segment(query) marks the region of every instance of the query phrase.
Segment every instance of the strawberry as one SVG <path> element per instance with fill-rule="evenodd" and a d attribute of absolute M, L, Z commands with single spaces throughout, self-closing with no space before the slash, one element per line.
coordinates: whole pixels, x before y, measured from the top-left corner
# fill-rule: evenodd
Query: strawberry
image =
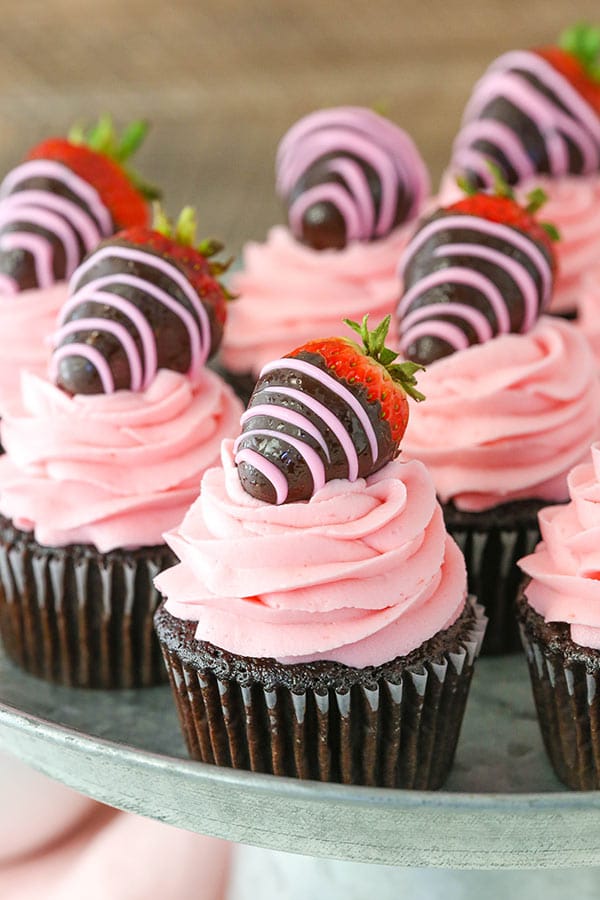
<path fill-rule="evenodd" d="M 590 175 L 600 171 L 600 28 L 579 24 L 565 31 L 557 46 L 544 47 L 529 51 L 510 51 L 495 61 L 476 85 L 465 112 L 461 129 L 455 142 L 451 167 L 454 172 L 462 173 L 474 186 L 491 187 L 487 161 L 495 162 L 507 183 L 516 184 L 542 172 L 557 177 L 565 175 Z"/>
<path fill-rule="evenodd" d="M 51 138 L 40 143 L 28 153 L 26 161 L 8 174 L 0 187 L 0 208 L 2 212 L 2 227 L 0 231 L 0 288 L 3 293 L 14 293 L 31 288 L 47 288 L 56 281 L 68 279 L 84 256 L 102 240 L 121 228 L 146 225 L 148 221 L 148 199 L 157 196 L 155 189 L 143 184 L 138 177 L 125 168 L 125 163 L 141 144 L 148 127 L 144 122 L 133 122 L 119 140 L 109 117 L 104 117 L 87 133 L 75 128 L 67 138 Z"/>
<path fill-rule="evenodd" d="M 53 363 L 56 383 L 68 393 L 100 393 L 123 389 L 142 390 L 147 388 L 161 367 L 189 374 L 193 380 L 199 376 L 205 363 L 219 348 L 226 318 L 226 301 L 230 296 L 217 278 L 229 265 L 211 259 L 222 247 L 215 241 L 196 242 L 196 217 L 192 207 L 185 207 L 175 225 L 157 208 L 153 229 L 137 226 L 124 230 L 100 244 L 76 271 L 71 281 L 71 293 L 59 318 L 59 328 L 54 337 Z"/>
<path fill-rule="evenodd" d="M 405 292 L 398 305 L 401 351 L 410 359 L 425 364 L 503 333 L 528 331 L 535 323 L 540 313 L 549 304 L 556 267 L 556 259 L 552 241 L 559 238 L 552 224 L 539 222 L 535 216 L 547 198 L 539 188 L 529 194 L 527 207 L 518 203 L 496 169 L 491 166 L 496 190 L 493 195 L 474 190 L 468 183 L 462 183 L 468 195 L 454 204 L 440 209 L 423 222 L 407 246 L 401 261 Z"/>
<path fill-rule="evenodd" d="M 336 337 L 310 341 L 283 358 L 267 365 L 263 370 L 242 419 L 243 430 L 235 445 L 236 461 L 242 486 L 251 495 L 265 501 L 278 503 L 307 500 L 328 481 L 337 478 L 355 479 L 373 474 L 396 456 L 408 421 L 407 394 L 418 400 L 425 399 L 416 389 L 415 372 L 422 367 L 413 363 L 396 363 L 397 354 L 384 346 L 391 316 L 386 317 L 373 332 L 368 330 L 368 315 L 360 323 L 344 321 L 362 337 L 362 347 L 348 338 Z"/>

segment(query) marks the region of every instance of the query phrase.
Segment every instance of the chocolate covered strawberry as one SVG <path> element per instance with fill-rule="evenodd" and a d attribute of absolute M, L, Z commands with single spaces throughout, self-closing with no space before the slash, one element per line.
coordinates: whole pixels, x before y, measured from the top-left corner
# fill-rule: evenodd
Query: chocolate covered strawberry
<path fill-rule="evenodd" d="M 551 300 L 556 265 L 553 241 L 559 237 L 552 225 L 539 222 L 536 214 L 545 201 L 545 194 L 538 189 L 529 195 L 527 207 L 518 203 L 497 172 L 493 172 L 496 186 L 495 195 L 470 190 L 464 199 L 437 211 L 423 222 L 405 249 L 401 264 L 405 292 L 398 305 L 400 347 L 405 357 L 422 364 L 427 364 L 473 344 L 484 342 L 499 334 L 528 331 Z"/>
<path fill-rule="evenodd" d="M 390 320 L 388 315 L 372 333 L 368 329 L 368 315 L 361 324 L 345 320 L 362 338 L 362 346 L 347 338 L 337 337 L 310 341 L 283 358 L 267 364 L 263 370 L 242 419 L 243 431 L 236 443 L 235 450 L 239 476 L 244 489 L 253 496 L 270 503 L 283 503 L 308 499 L 328 481 L 338 478 L 353 480 L 373 473 L 395 457 L 408 420 L 408 394 L 419 401 L 424 398 L 416 389 L 415 372 L 421 367 L 412 363 L 395 363 L 397 354 L 384 347 Z"/>
<path fill-rule="evenodd" d="M 473 185 L 484 187 L 492 184 L 487 163 L 492 160 L 500 169 L 506 181 L 515 184 L 543 172 L 552 176 L 589 175 L 600 171 L 600 29 L 579 23 L 566 31 L 557 45 L 528 51 L 511 51 L 495 61 L 476 85 L 465 111 L 461 128 L 454 145 L 451 169 L 456 173 L 462 173 Z"/>
<path fill-rule="evenodd" d="M 56 383 L 70 394 L 108 393 L 120 389 L 142 390 L 148 387 L 159 369 L 164 368 L 186 373 L 194 380 L 206 362 L 217 350 L 222 338 L 228 294 L 217 278 L 227 266 L 212 259 L 222 247 L 213 241 L 196 242 L 196 220 L 193 208 L 185 207 L 175 226 L 158 210 L 153 229 L 137 226 L 122 231 L 100 245 L 78 268 L 71 281 L 71 294 L 61 312 L 58 330 L 54 336 L 53 366 Z"/>
<path fill-rule="evenodd" d="M 141 182 L 137 176 L 126 168 L 127 162 L 141 144 L 148 129 L 145 122 L 132 122 L 119 139 L 109 117 L 104 117 L 88 133 L 76 128 L 68 138 L 52 138 L 44 141 L 30 151 L 25 162 L 7 174 L 0 186 L 0 294 L 11 295 L 26 289 L 50 287 L 55 282 L 68 279 L 86 254 L 94 249 L 101 240 L 123 228 L 146 225 L 148 221 L 148 200 L 157 196 L 156 191 Z"/>

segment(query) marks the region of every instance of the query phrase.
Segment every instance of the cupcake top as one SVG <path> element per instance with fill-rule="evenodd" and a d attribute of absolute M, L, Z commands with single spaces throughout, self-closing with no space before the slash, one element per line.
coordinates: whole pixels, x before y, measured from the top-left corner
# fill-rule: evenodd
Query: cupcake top
<path fill-rule="evenodd" d="M 429 366 L 418 381 L 428 400 L 413 411 L 403 443 L 406 456 L 421 459 L 431 471 L 441 502 L 453 501 L 460 510 L 479 511 L 516 499 L 533 498 L 557 502 L 567 499 L 567 475 L 570 469 L 584 458 L 592 441 L 598 436 L 600 411 L 600 391 L 591 352 L 585 338 L 569 322 L 544 316 L 527 335 L 508 334 L 458 352 Z"/>
<path fill-rule="evenodd" d="M 587 340 L 594 356 L 597 371 L 600 375 L 600 266 L 598 264 L 588 270 L 582 280 L 581 287 L 578 298 L 578 317 L 575 325 L 583 334 Z"/>
<path fill-rule="evenodd" d="M 162 533 L 179 522 L 197 493 L 202 473 L 218 460 L 221 439 L 236 432 L 242 404 L 219 377 L 205 369 L 194 384 L 183 373 L 161 370 L 145 392 L 121 390 L 108 394 L 70 396 L 46 380 L 27 373 L 23 374 L 22 397 L 24 412 L 2 419 L 2 442 L 7 453 L 0 460 L 0 511 L 20 529 L 33 532 L 38 543 L 51 546 L 90 542 L 101 552 L 121 547 L 155 546 L 162 543 Z"/>
<path fill-rule="evenodd" d="M 21 529 L 34 531 L 38 543 L 55 546 L 89 542 L 102 552 L 118 547 L 151 546 L 162 543 L 162 533 L 178 521 L 196 493 L 203 472 L 217 461 L 221 440 L 235 433 L 242 405 L 223 381 L 202 365 L 220 342 L 224 323 L 226 293 L 216 277 L 223 268 L 212 259 L 214 245 L 195 246 L 195 217 L 187 207 L 175 226 L 160 213 L 154 229 L 138 227 L 125 230 L 99 246 L 75 272 L 52 339 L 51 383 L 28 373 L 23 374 L 22 411 L 11 412 L 3 421 L 2 438 L 7 454 L 0 461 L 0 511 Z"/>
<path fill-rule="evenodd" d="M 466 576 L 463 556 L 446 532 L 432 480 L 421 462 L 400 463 L 396 459 L 408 416 L 407 392 L 422 400 L 415 387 L 415 364 L 395 362 L 397 354 L 384 347 L 389 319 L 370 332 L 366 315 L 362 325 L 348 322 L 363 337 L 363 347 L 345 338 L 316 339 L 265 366 L 242 420 L 242 432 L 235 443 L 223 443 L 222 466 L 206 473 L 198 498 L 179 527 L 165 537 L 181 563 L 160 575 L 156 582 L 172 615 L 198 622 L 196 637 L 238 654 L 296 662 L 330 660 L 356 667 L 374 666 L 406 654 L 455 621 L 465 606 Z"/>
<path fill-rule="evenodd" d="M 287 208 L 288 226 L 271 229 L 265 243 L 250 242 L 244 249 L 243 270 L 232 277 L 232 289 L 241 298 L 232 306 L 230 323 L 222 353 L 222 361 L 230 371 L 259 373 L 266 362 L 285 353 L 292 343 L 300 344 L 317 334 L 338 333 L 343 314 L 360 320 L 366 312 L 379 319 L 391 312 L 398 296 L 397 261 L 416 217 L 421 213 L 429 193 L 429 177 L 422 158 L 407 133 L 370 109 L 342 107 L 314 113 L 298 121 L 282 139 L 277 156 L 277 189 Z"/>
<path fill-rule="evenodd" d="M 563 506 L 545 508 L 538 514 L 542 540 L 534 553 L 520 560 L 519 567 L 532 579 L 526 588 L 526 597 L 531 606 L 548 622 L 560 622 L 569 624 L 572 641 L 584 647 L 600 650 L 600 543 L 600 444 L 596 443 L 591 448 L 591 461 L 577 467 L 569 474 L 568 485 L 570 502 Z"/>
<path fill-rule="evenodd" d="M 278 505 L 255 499 L 243 490 L 233 459 L 232 442 L 224 442 L 221 467 L 210 470 L 203 478 L 200 494 L 179 527 L 164 537 L 181 562 L 156 578 L 157 587 L 167 598 L 167 610 L 177 617 L 198 621 L 196 637 L 241 655 L 275 658 L 286 663 L 328 659 L 356 667 L 375 666 L 407 653 L 456 620 L 465 605 L 466 574 L 463 556 L 446 532 L 432 481 L 422 463 L 392 461 L 374 475 L 354 482 L 341 478 L 327 483 L 308 500 Z"/>
<path fill-rule="evenodd" d="M 582 458 L 598 432 L 598 387 L 591 354 L 582 335 L 569 323 L 540 316 L 552 297 L 555 267 L 553 227 L 538 221 L 537 212 L 546 197 L 540 190 L 529 194 L 526 206 L 519 204 L 497 174 L 497 190 L 494 195 L 471 190 L 466 198 L 439 210 L 423 223 L 406 248 L 403 260 L 405 291 L 398 308 L 401 350 L 410 358 L 428 366 L 421 380 L 428 402 L 413 412 L 403 446 L 408 456 L 422 459 L 430 467 L 440 499 L 468 511 L 480 511 L 514 499 L 566 499 L 566 473 Z"/>

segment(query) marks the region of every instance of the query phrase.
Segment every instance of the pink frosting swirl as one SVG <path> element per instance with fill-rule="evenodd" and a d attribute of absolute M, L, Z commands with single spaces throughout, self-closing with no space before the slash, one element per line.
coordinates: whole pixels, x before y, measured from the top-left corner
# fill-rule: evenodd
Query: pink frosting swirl
<path fill-rule="evenodd" d="M 36 289 L 7 296 L 0 293 L 0 416 L 20 408 L 20 379 L 22 368 L 43 377 L 48 371 L 50 355 L 47 339 L 54 329 L 58 312 L 68 295 L 67 283 L 63 282 L 46 289 Z"/>
<path fill-rule="evenodd" d="M 571 323 L 543 316 L 529 333 L 504 335 L 441 359 L 419 375 L 419 389 L 426 395 L 426 402 L 413 407 L 403 445 L 406 456 L 421 459 L 431 471 L 441 502 L 453 501 L 459 509 L 477 512 L 508 501 L 529 497 L 558 502 L 567 498 L 567 473 L 582 460 L 598 433 L 600 417 L 600 389 L 592 356 L 586 340 Z"/>
<path fill-rule="evenodd" d="M 542 541 L 534 553 L 521 559 L 518 566 L 532 579 L 526 590 L 527 601 L 548 622 L 561 622 L 570 624 L 571 639 L 579 645 L 600 650 L 600 443 L 595 443 L 591 449 L 592 462 L 577 466 L 568 477 L 570 502 L 564 506 L 544 508 L 539 514 Z"/>
<path fill-rule="evenodd" d="M 198 621 L 196 636 L 237 654 L 277 658 L 285 663 L 327 659 L 358 667 L 380 664 L 407 653 L 455 621 L 465 605 L 466 577 L 463 556 L 446 532 L 431 478 L 422 463 L 393 461 L 371 477 L 353 482 L 340 479 L 328 483 L 308 501 L 275 506 L 260 501 L 243 492 L 232 457 L 232 443 L 223 444 L 223 466 L 208 471 L 203 479 L 200 495 L 179 527 L 164 537 L 182 563 L 158 575 L 155 583 L 167 598 L 167 609 L 178 618 Z"/>
<path fill-rule="evenodd" d="M 400 292 L 397 270 L 398 260 L 413 230 L 411 226 L 404 226 L 378 242 L 352 242 L 343 250 L 315 251 L 296 241 L 287 228 L 279 226 L 271 230 L 265 243 L 249 242 L 244 251 L 244 269 L 231 278 L 232 289 L 241 298 L 230 306 L 228 324 L 221 353 L 222 363 L 233 372 L 252 372 L 257 378 L 265 363 L 283 356 L 316 336 L 344 335 L 351 337 L 354 333 L 343 324 L 343 317 L 360 321 L 367 312 L 375 323 L 394 311 Z M 390 333 L 390 345 L 394 346 L 398 335 Z"/>
<path fill-rule="evenodd" d="M 578 318 L 575 325 L 585 336 L 591 348 L 595 358 L 597 370 L 600 374 L 600 265 L 597 265 L 586 272 L 582 280 L 578 304 Z"/>
<path fill-rule="evenodd" d="M 7 454 L 0 459 L 0 512 L 25 531 L 34 530 L 36 540 L 42 545 L 59 546 L 75 543 L 92 543 L 102 552 L 121 547 L 151 546 L 162 543 L 162 533 L 177 524 L 196 495 L 203 472 L 218 460 L 221 440 L 238 432 L 241 404 L 219 377 L 207 370 L 196 386 L 180 373 L 161 369 L 151 386 L 143 393 L 120 391 L 110 394 L 69 396 L 49 382 L 25 372 L 22 382 L 24 413 L 6 416 L 2 424 L 2 440 Z"/>

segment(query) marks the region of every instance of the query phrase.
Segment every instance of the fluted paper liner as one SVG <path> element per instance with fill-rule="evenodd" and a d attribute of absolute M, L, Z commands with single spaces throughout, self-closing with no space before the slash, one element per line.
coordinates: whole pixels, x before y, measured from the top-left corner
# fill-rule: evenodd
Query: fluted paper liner
<path fill-rule="evenodd" d="M 484 606 L 488 624 L 481 655 L 493 655 L 521 650 L 519 632 L 514 606 L 523 575 L 517 565 L 518 560 L 532 552 L 540 539 L 537 511 L 546 504 L 536 501 L 526 501 L 523 505 L 517 503 L 509 505 L 516 511 L 514 523 L 510 526 L 501 518 L 496 519 L 494 509 L 477 514 L 464 514 L 447 505 L 444 509 L 445 523 L 448 531 L 457 543 L 464 555 L 467 568 L 469 590 Z"/>
<path fill-rule="evenodd" d="M 166 636 L 174 618 L 161 607 L 156 617 L 157 628 L 188 750 L 192 758 L 219 765 L 298 778 L 387 787 L 430 789 L 441 787 L 453 762 L 474 664 L 482 643 L 486 622 L 482 607 L 471 600 L 474 616 L 466 638 L 452 650 L 414 667 L 397 666 L 397 676 L 389 675 L 395 664 L 375 668 L 369 683 L 353 684 L 348 690 L 333 686 L 328 689 L 294 689 L 280 683 L 250 680 L 245 683 L 227 677 L 225 664 L 222 674 L 195 664 L 187 636 L 194 634 L 194 623 L 187 623 L 186 648 Z M 377 672 L 385 669 L 389 677 L 377 677 Z"/>
<path fill-rule="evenodd" d="M 591 651 L 588 660 L 573 658 L 570 653 L 561 652 L 560 639 L 551 648 L 537 637 L 528 622 L 538 614 L 526 609 L 520 623 L 520 632 L 527 659 L 538 718 L 546 750 L 557 776 L 572 790 L 600 790 L 600 662 L 597 652 Z M 523 597 L 520 604 L 527 603 Z"/>
<path fill-rule="evenodd" d="M 14 528 L 7 519 L 0 517 L 0 634 L 8 656 L 29 673 L 50 681 L 74 687 L 103 688 L 142 687 L 167 681 L 153 626 L 153 616 L 161 599 L 152 582 L 157 573 L 175 562 L 170 550 L 163 545 L 131 551 L 116 550 L 102 555 L 92 545 L 72 545 L 60 548 L 40 546 L 29 534 Z"/>

